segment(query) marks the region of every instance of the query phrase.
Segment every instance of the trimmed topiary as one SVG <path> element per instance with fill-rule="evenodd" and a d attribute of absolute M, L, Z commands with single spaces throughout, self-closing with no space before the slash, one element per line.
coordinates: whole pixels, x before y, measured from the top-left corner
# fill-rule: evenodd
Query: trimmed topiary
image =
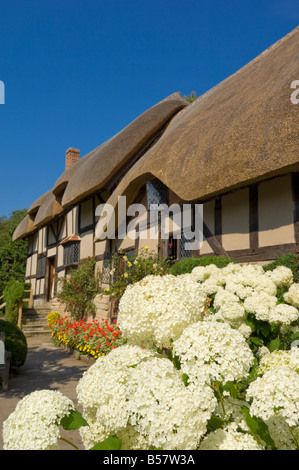
<path fill-rule="evenodd" d="M 299 282 L 299 255 L 293 254 L 288 254 L 284 255 L 272 262 L 267 265 L 263 266 L 264 271 L 271 271 L 278 267 L 279 266 L 284 266 L 289 268 L 293 271 L 294 282 L 297 283 Z"/>
<path fill-rule="evenodd" d="M 176 275 L 191 273 L 193 269 L 197 266 L 206 266 L 212 264 L 216 265 L 217 267 L 222 268 L 226 266 L 230 263 L 236 263 L 233 259 L 225 257 L 219 256 L 204 256 L 200 258 L 187 258 L 176 262 L 171 269 L 171 274 Z"/>
<path fill-rule="evenodd" d="M 12 355 L 11 360 L 11 365 L 17 367 L 22 366 L 25 362 L 27 355 L 28 348 L 27 347 L 27 342 L 26 338 L 24 334 L 19 327 L 9 322 L 0 319 L 0 331 L 5 333 L 5 349 L 11 352 Z"/>

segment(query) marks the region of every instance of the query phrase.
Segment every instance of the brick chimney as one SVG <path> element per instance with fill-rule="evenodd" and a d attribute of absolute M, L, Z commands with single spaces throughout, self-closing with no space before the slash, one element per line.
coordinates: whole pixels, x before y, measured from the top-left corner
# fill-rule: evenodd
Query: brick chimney
<path fill-rule="evenodd" d="M 70 148 L 66 151 L 65 166 L 65 171 L 80 159 L 80 150 L 74 148 Z"/>

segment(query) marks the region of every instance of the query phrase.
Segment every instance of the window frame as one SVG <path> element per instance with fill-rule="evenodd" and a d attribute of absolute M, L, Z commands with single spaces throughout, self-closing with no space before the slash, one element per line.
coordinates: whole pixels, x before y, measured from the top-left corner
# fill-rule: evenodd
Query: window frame
<path fill-rule="evenodd" d="M 80 257 L 80 242 L 78 241 L 70 241 L 64 245 L 63 260 L 63 264 L 64 268 L 66 268 L 79 265 Z M 77 253 L 74 257 L 74 253 L 76 246 L 77 248 Z M 70 252 L 71 250 L 71 255 L 69 255 L 69 254 L 65 252 L 69 250 Z M 70 257 L 71 259 L 69 260 L 66 258 Z"/>

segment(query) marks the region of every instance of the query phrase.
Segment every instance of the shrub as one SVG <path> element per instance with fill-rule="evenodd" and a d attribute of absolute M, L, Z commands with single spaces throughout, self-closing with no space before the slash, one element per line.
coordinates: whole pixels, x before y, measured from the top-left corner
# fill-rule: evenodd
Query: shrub
<path fill-rule="evenodd" d="M 25 362 L 27 355 L 27 341 L 25 336 L 23 332 L 15 325 L 9 322 L 0 319 L 0 331 L 5 332 L 5 349 L 11 352 L 12 355 L 11 360 L 11 365 L 17 367 L 22 366 Z"/>
<path fill-rule="evenodd" d="M 193 269 L 197 266 L 206 266 L 212 264 L 216 265 L 219 268 L 225 267 L 230 263 L 234 263 L 235 261 L 229 258 L 218 256 L 206 256 L 199 258 L 187 258 L 176 262 L 171 269 L 171 274 L 178 275 L 187 273 L 191 273 Z"/>
<path fill-rule="evenodd" d="M 294 282 L 298 283 L 299 281 L 299 255 L 293 254 L 287 254 L 285 255 L 284 255 L 272 262 L 267 265 L 263 266 L 264 270 L 267 271 L 273 271 L 276 267 L 280 266 L 284 266 L 287 267 L 292 270 L 294 279 Z"/>
<path fill-rule="evenodd" d="M 5 313 L 5 319 L 10 322 L 16 324 L 18 317 L 18 310 L 20 302 L 24 296 L 24 284 L 13 279 L 8 281 L 4 290 L 4 301 L 6 302 Z"/>
<path fill-rule="evenodd" d="M 77 270 L 72 270 L 70 277 L 58 278 L 59 286 L 59 290 L 57 296 L 57 300 L 65 305 L 65 311 L 70 313 L 75 320 L 84 319 L 90 316 L 95 316 L 95 305 L 93 301 L 99 290 L 99 275 L 95 273 L 95 258 L 88 258 L 80 264 Z"/>
<path fill-rule="evenodd" d="M 167 276 L 156 276 L 155 286 L 148 279 L 128 287 L 120 302 L 119 326 L 127 343 L 110 351 L 106 356 L 100 357 L 83 375 L 76 388 L 78 404 L 83 408 L 83 417 L 76 412 L 63 418 L 62 426 L 66 429 L 79 428 L 84 448 L 98 450 L 214 450 L 299 450 L 299 348 L 299 284 L 293 282 L 292 271 L 284 265 L 266 273 L 261 265 L 231 263 L 221 269 L 212 265 L 194 267 L 192 273 L 172 277 L 175 284 L 181 283 L 179 297 L 193 299 L 194 313 L 203 307 L 200 291 L 207 300 L 201 319 L 195 316 L 189 321 L 189 310 L 180 312 L 181 332 L 176 328 L 174 337 L 172 327 L 174 306 L 164 315 L 163 308 L 173 293 L 166 284 Z M 31 416 L 26 420 L 20 419 L 19 409 L 4 424 L 3 449 L 41 449 L 40 433 L 44 433 L 44 415 L 35 416 L 39 397 L 34 402 L 30 401 L 22 405 L 22 416 Z M 164 329 L 170 340 L 158 344 L 155 338 L 148 342 L 149 332 L 157 330 L 159 311 L 166 322 Z M 154 311 L 157 315 L 147 315 L 144 319 L 138 340 L 143 346 L 136 344 L 135 324 L 143 311 Z M 63 335 L 72 337 L 72 328 L 59 322 Z M 89 342 L 88 325 L 78 321 L 76 327 L 82 329 Z M 54 433 L 48 432 L 46 444 L 54 445 L 50 438 Z M 135 302 L 140 297 L 137 309 Z M 188 327 L 183 326 L 187 318 Z"/>
<path fill-rule="evenodd" d="M 110 273 L 113 278 L 109 288 L 105 289 L 105 292 L 110 295 L 116 300 L 120 300 L 128 285 L 138 282 L 148 275 L 164 275 L 168 273 L 170 269 L 170 261 L 160 258 L 157 253 L 148 250 L 148 246 L 144 248 L 139 250 L 137 256 L 127 256 L 123 253 L 116 253 L 112 259 L 111 268 L 112 268 Z"/>

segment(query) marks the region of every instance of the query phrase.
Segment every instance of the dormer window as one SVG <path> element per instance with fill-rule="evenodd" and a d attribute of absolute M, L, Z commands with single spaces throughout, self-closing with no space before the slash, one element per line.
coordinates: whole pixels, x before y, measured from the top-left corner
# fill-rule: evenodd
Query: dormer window
<path fill-rule="evenodd" d="M 168 189 L 162 182 L 157 179 L 146 181 L 147 206 L 148 211 L 149 210 L 151 204 L 168 204 Z"/>

